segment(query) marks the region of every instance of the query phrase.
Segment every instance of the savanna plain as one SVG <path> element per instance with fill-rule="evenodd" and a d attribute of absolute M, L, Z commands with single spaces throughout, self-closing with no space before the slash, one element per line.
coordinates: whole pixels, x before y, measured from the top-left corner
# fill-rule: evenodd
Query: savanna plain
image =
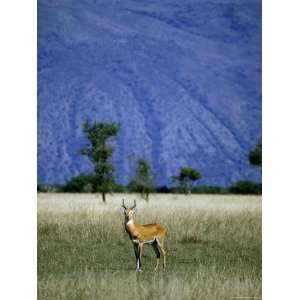
<path fill-rule="evenodd" d="M 152 194 L 148 204 L 136 194 L 120 194 L 108 195 L 106 205 L 96 194 L 38 194 L 38 299 L 204 299 L 261 299 L 261 196 L 213 195 L 196 195 Z M 167 253 L 167 262 L 166 271 L 162 270 L 162 260 L 158 272 L 154 271 L 156 257 L 151 246 L 145 245 L 142 258 L 142 272 L 135 272 L 135 259 L 133 247 L 124 228 L 124 216 L 121 206 L 123 197 L 128 205 L 133 204 L 133 200 L 137 198 L 137 211 L 134 221 L 141 224 L 152 223 L 161 223 L 167 230 L 165 245 Z"/>

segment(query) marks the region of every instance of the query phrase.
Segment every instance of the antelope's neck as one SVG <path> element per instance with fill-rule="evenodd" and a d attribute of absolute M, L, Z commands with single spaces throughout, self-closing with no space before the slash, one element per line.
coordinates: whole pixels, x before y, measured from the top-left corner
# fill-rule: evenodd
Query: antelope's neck
<path fill-rule="evenodd" d="M 126 222 L 125 223 L 125 227 L 128 232 L 132 233 L 134 231 L 135 227 L 135 225 L 133 219 L 130 220 Z"/>
<path fill-rule="evenodd" d="M 131 226 L 131 228 L 134 227 L 134 222 L 132 218 L 131 220 L 130 220 L 126 222 L 125 223 L 125 227 L 126 227 L 130 228 Z"/>

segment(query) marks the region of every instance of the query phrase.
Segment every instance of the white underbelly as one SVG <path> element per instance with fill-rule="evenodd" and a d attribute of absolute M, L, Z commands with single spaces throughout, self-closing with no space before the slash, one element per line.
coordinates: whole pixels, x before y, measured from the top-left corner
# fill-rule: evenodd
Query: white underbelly
<path fill-rule="evenodd" d="M 156 240 L 154 239 L 152 240 L 144 241 L 145 244 L 151 244 Z M 132 241 L 134 244 L 138 244 L 140 241 L 137 239 L 132 239 Z"/>
<path fill-rule="evenodd" d="M 152 239 L 154 240 L 145 241 L 145 243 L 150 244 L 151 244 L 156 240 Z"/>

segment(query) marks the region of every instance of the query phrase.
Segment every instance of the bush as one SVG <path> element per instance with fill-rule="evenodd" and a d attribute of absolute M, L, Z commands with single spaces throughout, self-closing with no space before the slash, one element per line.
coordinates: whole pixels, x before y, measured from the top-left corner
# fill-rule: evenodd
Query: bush
<path fill-rule="evenodd" d="M 92 175 L 87 175 L 81 174 L 71 179 L 62 187 L 62 191 L 65 192 L 71 192 L 75 193 L 86 192 L 92 192 L 92 185 L 94 178 L 94 176 Z"/>
<path fill-rule="evenodd" d="M 226 188 L 224 188 L 216 186 L 197 186 L 199 187 L 194 187 L 191 192 L 197 194 L 223 194 L 227 193 L 227 192 Z"/>
<path fill-rule="evenodd" d="M 262 187 L 261 183 L 257 183 L 249 181 L 239 181 L 234 185 L 229 188 L 229 192 L 236 194 L 261 194 L 262 192 Z"/>
<path fill-rule="evenodd" d="M 114 184 L 113 188 L 112 189 L 113 192 L 120 193 L 126 193 L 127 191 L 127 190 L 126 186 L 121 185 L 117 184 Z"/>
<path fill-rule="evenodd" d="M 61 189 L 62 192 L 75 193 L 91 193 L 95 192 L 93 189 L 93 181 L 95 180 L 95 176 L 90 174 L 90 175 L 81 174 L 77 176 L 70 179 Z M 113 184 L 113 185 L 110 191 L 119 193 L 126 192 L 126 187 L 123 186 L 118 184 Z"/>
<path fill-rule="evenodd" d="M 37 192 L 46 193 L 56 192 L 60 192 L 61 187 L 56 185 L 42 184 L 38 184 L 37 187 Z"/>
<path fill-rule="evenodd" d="M 159 186 L 155 188 L 155 191 L 158 193 L 171 193 L 172 191 L 171 189 L 164 185 L 165 186 Z"/>

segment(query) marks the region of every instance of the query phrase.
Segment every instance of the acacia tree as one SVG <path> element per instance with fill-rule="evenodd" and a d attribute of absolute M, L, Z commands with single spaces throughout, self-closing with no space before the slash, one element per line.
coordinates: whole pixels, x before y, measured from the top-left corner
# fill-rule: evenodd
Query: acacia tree
<path fill-rule="evenodd" d="M 190 167 L 182 167 L 178 176 L 176 175 L 175 175 L 171 177 L 173 181 L 178 181 L 181 191 L 185 193 L 186 195 L 190 193 L 191 193 L 191 182 L 194 182 L 200 179 L 201 179 L 202 176 L 201 176 L 200 172 Z"/>
<path fill-rule="evenodd" d="M 152 190 L 154 185 L 153 182 L 154 177 L 153 174 L 150 164 L 146 159 L 138 159 L 136 162 L 137 165 L 135 174 L 129 185 L 131 188 L 141 193 L 141 197 L 145 199 L 148 203 L 149 199 L 149 194 L 151 190 Z"/>
<path fill-rule="evenodd" d="M 249 162 L 253 165 L 261 167 L 262 165 L 262 145 L 260 142 L 259 145 L 258 143 L 254 149 L 250 151 L 249 156 Z"/>
<path fill-rule="evenodd" d="M 120 128 L 118 124 L 114 123 L 95 123 L 97 122 L 90 123 L 86 121 L 83 126 L 83 131 L 89 141 L 89 145 L 81 150 L 81 154 L 87 156 L 94 165 L 94 172 L 93 176 L 92 185 L 93 192 L 99 192 L 102 194 L 102 198 L 103 202 L 106 202 L 106 193 L 112 191 L 114 183 L 114 176 L 113 178 L 114 168 L 111 159 L 114 149 L 108 142 L 111 138 L 116 137 L 118 133 Z"/>

